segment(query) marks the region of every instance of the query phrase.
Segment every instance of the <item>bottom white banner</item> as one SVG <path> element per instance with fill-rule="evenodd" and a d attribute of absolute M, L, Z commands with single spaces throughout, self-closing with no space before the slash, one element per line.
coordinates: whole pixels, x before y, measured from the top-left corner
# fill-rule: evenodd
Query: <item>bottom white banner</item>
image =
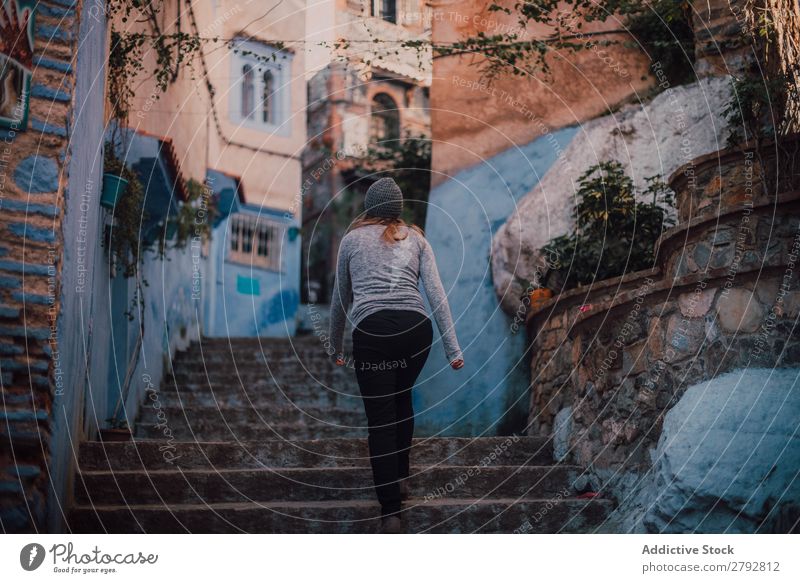
<path fill-rule="evenodd" d="M 0 536 L 0 573 L 3 581 L 104 580 L 119 582 L 149 580 L 162 581 L 187 576 L 232 578 L 257 575 L 260 581 L 391 582 L 408 580 L 409 575 L 424 583 L 438 576 L 458 581 L 539 580 L 551 576 L 556 580 L 585 581 L 630 581 L 694 579 L 710 581 L 800 581 L 798 538 L 791 535 L 483 535 L 468 536 L 448 535 L 407 536 L 393 535 L 28 535 Z"/>

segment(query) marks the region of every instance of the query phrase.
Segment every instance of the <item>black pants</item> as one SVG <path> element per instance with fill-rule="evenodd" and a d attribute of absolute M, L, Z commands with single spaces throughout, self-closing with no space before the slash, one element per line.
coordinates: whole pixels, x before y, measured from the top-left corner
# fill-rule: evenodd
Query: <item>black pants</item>
<path fill-rule="evenodd" d="M 409 457 L 414 426 L 411 390 L 428 356 L 433 336 L 432 324 L 428 317 L 418 312 L 406 310 L 383 310 L 365 317 L 353 331 L 353 353 L 355 370 L 367 417 L 369 452 L 376 492 L 384 517 L 400 511 L 400 481 L 409 476 Z"/>

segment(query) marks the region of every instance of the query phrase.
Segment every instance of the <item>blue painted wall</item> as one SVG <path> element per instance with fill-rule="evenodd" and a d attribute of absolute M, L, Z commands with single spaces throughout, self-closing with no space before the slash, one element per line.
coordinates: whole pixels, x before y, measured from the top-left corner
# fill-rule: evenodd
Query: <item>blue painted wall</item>
<path fill-rule="evenodd" d="M 143 306 L 136 303 L 136 281 L 132 278 L 111 277 L 107 253 L 103 251 L 96 267 L 103 289 L 95 295 L 93 360 L 98 364 L 92 367 L 92 377 L 95 385 L 104 387 L 93 392 L 100 393 L 94 406 L 86 405 L 90 435 L 111 416 L 121 395 L 124 399 L 124 415 L 132 426 L 148 387 L 161 385 L 175 352 L 184 349 L 201 335 L 205 287 L 211 259 L 203 253 L 203 242 L 190 240 L 184 248 L 176 249 L 168 243 L 165 257 L 160 260 L 154 252 L 146 252 L 141 268 L 141 279 L 148 284 L 143 287 Z M 164 216 L 176 213 L 181 203 L 172 187 L 174 180 L 168 170 L 161 142 L 156 138 L 128 130 L 123 132 L 123 145 L 117 144 L 117 153 L 127 165 L 137 171 L 146 191 L 146 207 L 151 216 L 147 222 L 139 225 L 141 237 L 149 239 L 155 236 L 157 224 Z M 134 369 L 127 390 L 124 394 L 126 372 L 131 365 Z M 105 337 L 99 344 L 97 337 L 101 330 Z M 144 331 L 142 343 L 138 341 L 142 326 Z M 135 314 L 132 321 L 125 312 Z"/>
<path fill-rule="evenodd" d="M 493 235 L 513 211 L 517 200 L 530 191 L 556 160 L 557 150 L 563 148 L 577 132 L 577 128 L 567 128 L 537 139 L 521 148 L 514 147 L 460 173 L 433 189 L 430 195 L 425 231 L 437 257 L 437 263 L 448 297 L 458 336 L 465 358 L 465 367 L 457 372 L 450 369 L 438 335 L 414 392 L 417 435 L 460 435 L 465 436 L 505 434 L 522 429 L 527 415 L 529 374 L 524 330 L 512 335 L 510 329 L 512 320 L 501 310 L 493 289 L 490 266 L 490 246 Z"/>
<path fill-rule="evenodd" d="M 163 261 L 157 260 L 154 254 L 149 255 L 142 268 L 142 276 L 149 284 L 145 289 L 145 304 L 140 313 L 145 320 L 144 339 L 125 404 L 129 420 L 134 421 L 139 407 L 144 400 L 148 386 L 147 379 L 157 387 L 170 368 L 172 357 L 176 352 L 187 348 L 191 342 L 199 339 L 201 334 L 203 291 L 202 281 L 208 269 L 208 260 L 202 256 L 201 247 L 189 244 L 186 248 L 170 250 Z M 117 311 L 112 314 L 117 327 L 121 326 L 128 333 L 126 354 L 130 356 L 135 348 L 138 334 L 139 318 L 127 323 L 122 322 Z M 121 386 L 128 364 L 126 360 L 116 363 L 120 371 L 116 386 Z M 128 279 L 128 297 L 133 297 L 134 281 Z"/>
<path fill-rule="evenodd" d="M 86 381 L 91 365 L 91 324 L 93 317 L 93 296 L 103 292 L 102 279 L 96 279 L 96 256 L 100 250 L 101 214 L 98 202 L 101 181 L 104 120 L 98 113 L 105 109 L 104 84 L 96 82 L 105 76 L 106 19 L 91 18 L 88 11 L 82 11 L 76 62 L 77 71 L 69 148 L 71 152 L 68 169 L 69 181 L 65 194 L 65 213 L 63 221 L 63 263 L 61 275 L 61 303 L 58 324 L 58 368 L 63 376 L 56 375 L 57 385 L 52 414 L 54 423 L 49 468 L 51 478 L 47 514 L 49 532 L 61 532 L 65 502 L 72 487 L 74 455 L 81 437 L 84 401 L 93 401 Z M 36 169 L 30 183 L 31 192 L 54 191 L 58 168 L 53 160 L 40 160 L 29 169 Z M 53 68 L 70 68 L 70 63 L 49 61 L 39 65 Z M 98 344 L 108 344 L 104 337 Z M 105 404 L 105 394 L 99 397 Z"/>
<path fill-rule="evenodd" d="M 292 242 L 289 232 L 290 227 L 299 227 L 296 218 L 276 210 L 236 203 L 231 212 L 249 214 L 285 225 L 286 229 L 280 247 L 282 271 L 278 272 L 230 261 L 228 257 L 230 216 L 224 218 L 214 230 L 210 254 L 213 260 L 209 275 L 205 309 L 205 335 L 213 337 L 282 337 L 295 335 L 299 300 L 301 238 L 299 233 Z"/>

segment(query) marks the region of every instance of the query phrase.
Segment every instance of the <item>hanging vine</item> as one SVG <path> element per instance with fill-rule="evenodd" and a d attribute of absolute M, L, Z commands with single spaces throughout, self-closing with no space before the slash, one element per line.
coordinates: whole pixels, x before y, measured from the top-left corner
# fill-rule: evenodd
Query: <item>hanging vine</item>
<path fill-rule="evenodd" d="M 112 116 L 123 126 L 127 125 L 130 109 L 135 93 L 134 80 L 148 70 L 151 74 L 142 80 L 153 79 L 157 90 L 153 95 L 157 99 L 177 77 L 182 65 L 187 64 L 191 66 L 202 45 L 202 38 L 180 31 L 166 32 L 161 29 L 158 16 L 163 9 L 164 0 L 107 0 L 107 10 L 111 23 L 111 42 L 108 61 L 108 73 L 109 93 L 112 97 Z M 116 29 L 115 20 L 126 26 L 124 30 Z"/>
<path fill-rule="evenodd" d="M 156 101 L 177 78 L 182 66 L 187 65 L 191 70 L 196 56 L 200 53 L 203 41 L 199 35 L 181 32 L 178 19 L 177 30 L 166 33 L 159 23 L 159 14 L 164 8 L 164 0 L 107 0 L 107 12 L 111 25 L 107 73 L 112 119 L 115 123 L 111 143 L 107 146 L 104 161 L 105 172 L 117 175 L 128 181 L 126 193 L 117 203 L 114 210 L 115 223 L 107 237 L 107 245 L 116 270 L 126 278 L 136 276 L 145 251 L 155 251 L 161 260 L 169 247 L 182 248 L 197 234 L 206 239 L 210 234 L 210 222 L 215 213 L 213 196 L 203 196 L 203 186 L 192 179 L 186 183 L 187 200 L 181 205 L 177 214 L 162 221 L 154 238 L 142 232 L 144 226 L 152 219 L 145 207 L 145 188 L 137 174 L 116 156 L 115 150 L 125 152 L 121 132 L 129 125 L 130 111 L 135 99 L 137 87 L 152 79 L 155 89 L 151 94 Z M 195 217 L 199 211 L 206 215 L 205 223 L 198 224 Z M 125 28 L 117 29 L 119 23 Z"/>

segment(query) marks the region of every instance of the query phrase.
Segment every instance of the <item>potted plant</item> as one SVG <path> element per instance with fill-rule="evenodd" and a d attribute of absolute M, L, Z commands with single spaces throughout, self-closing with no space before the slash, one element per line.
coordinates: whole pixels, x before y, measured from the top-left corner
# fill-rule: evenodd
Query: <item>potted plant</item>
<path fill-rule="evenodd" d="M 114 209 L 119 199 L 125 192 L 129 184 L 129 180 L 123 176 L 127 173 L 127 169 L 122 162 L 114 155 L 112 147 L 108 146 L 104 156 L 104 168 L 102 192 L 100 202 L 101 206 L 110 209 Z"/>
<path fill-rule="evenodd" d="M 106 420 L 108 427 L 100 429 L 100 440 L 106 442 L 117 442 L 130 441 L 132 437 L 132 432 L 126 420 L 115 417 L 111 417 Z"/>
<path fill-rule="evenodd" d="M 179 226 L 179 221 L 174 218 L 168 218 L 166 222 L 165 231 L 165 240 L 171 240 L 175 237 L 178 232 Z"/>
<path fill-rule="evenodd" d="M 519 297 L 521 302 L 528 301 L 529 310 L 535 311 L 539 309 L 541 305 L 554 296 L 552 290 L 542 286 L 516 274 L 514 277 L 519 286 L 523 290 Z"/>
<path fill-rule="evenodd" d="M 533 289 L 529 292 L 530 306 L 530 310 L 537 310 L 553 296 L 553 292 L 548 288 L 542 287 L 540 288 Z"/>

